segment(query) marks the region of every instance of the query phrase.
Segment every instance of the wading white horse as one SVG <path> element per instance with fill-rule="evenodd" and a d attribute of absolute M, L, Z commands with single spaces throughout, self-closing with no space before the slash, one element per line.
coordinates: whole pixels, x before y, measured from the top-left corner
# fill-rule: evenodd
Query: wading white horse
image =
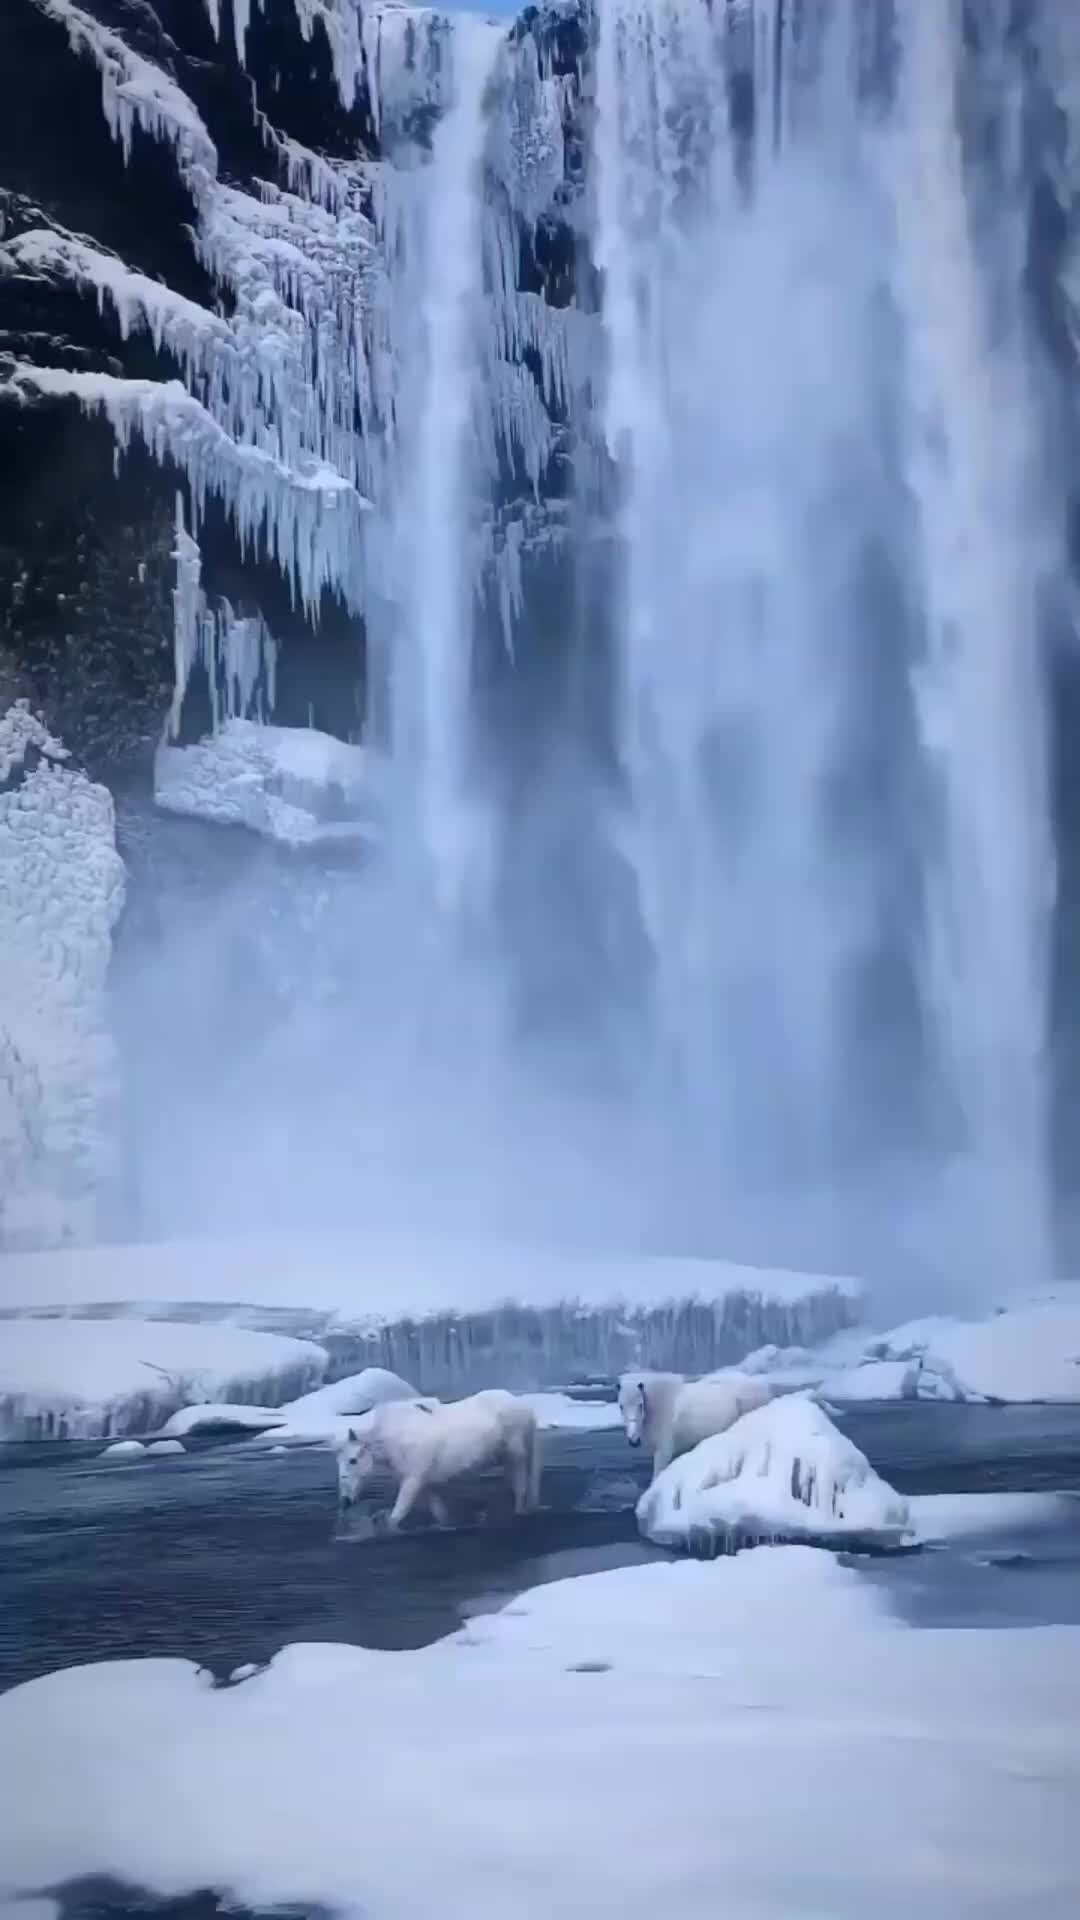
<path fill-rule="evenodd" d="M 678 1372 L 630 1371 L 620 1377 L 618 1403 L 628 1441 L 633 1446 L 644 1444 L 653 1452 L 653 1479 L 676 1457 L 692 1449 L 704 1439 L 728 1429 L 742 1415 L 766 1403 L 771 1397 L 769 1386 L 759 1378 L 734 1372 L 721 1378 L 689 1382 Z"/>
<path fill-rule="evenodd" d="M 535 1414 L 527 1403 L 502 1389 L 489 1389 L 452 1403 L 425 1400 L 387 1402 L 374 1410 L 364 1427 L 350 1428 L 338 1451 L 339 1498 L 345 1507 L 356 1502 L 368 1481 L 382 1468 L 397 1478 L 398 1492 L 388 1520 L 392 1530 L 400 1527 L 418 1500 L 423 1496 L 437 1524 L 448 1525 L 449 1513 L 439 1489 L 455 1479 L 484 1467 L 501 1466 L 512 1489 L 515 1512 L 521 1514 L 538 1505 L 542 1464 L 540 1434 Z"/>

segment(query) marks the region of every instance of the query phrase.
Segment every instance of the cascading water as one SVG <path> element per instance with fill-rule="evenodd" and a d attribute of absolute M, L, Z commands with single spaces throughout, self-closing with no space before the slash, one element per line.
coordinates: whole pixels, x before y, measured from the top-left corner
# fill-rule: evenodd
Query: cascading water
<path fill-rule="evenodd" d="M 912 8 L 902 14 L 900 123 L 893 155 L 898 269 L 908 357 L 906 456 L 916 516 L 916 575 L 924 640 L 916 675 L 919 737 L 931 782 L 935 827 L 927 871 L 925 988 L 973 1236 L 989 1263 L 1003 1273 L 1046 1272 L 1050 1257 L 1046 1060 L 1050 917 L 1055 883 L 1049 808 L 1044 674 L 1038 639 L 1052 554 L 1042 530 L 1053 521 L 1046 493 L 1021 292 L 1026 234 L 1019 74 L 1002 56 L 1009 9 L 990 5 L 983 13 L 984 52 L 1002 140 L 996 171 L 982 186 L 982 259 L 975 252 L 975 217 L 956 116 L 961 84 L 955 16 L 950 8 Z"/>
<path fill-rule="evenodd" d="M 568 0 L 506 27 L 369 0 L 296 0 L 304 34 L 326 31 L 344 104 L 366 89 L 379 156 L 332 162 L 282 139 L 283 184 L 249 195 L 222 183 L 211 136 L 177 86 L 61 0 L 36 0 L 100 66 L 108 122 L 127 152 L 135 131 L 172 144 L 197 213 L 199 253 L 235 302 L 233 318 L 202 311 L 68 235 L 24 235 L 6 247 L 13 265 L 69 276 L 172 351 L 188 388 L 19 366 L 19 394 L 70 392 L 177 464 L 193 510 L 181 528 L 177 663 L 224 658 L 224 698 L 273 699 L 269 636 L 202 599 L 197 510 L 213 495 L 243 541 L 261 541 L 309 613 L 329 586 L 365 629 L 365 710 L 380 846 L 357 870 L 265 881 L 250 911 L 276 1011 L 248 1057 L 223 1000 L 215 1024 L 236 1078 L 182 1091 L 197 1176 L 149 1230 L 233 1205 L 215 1174 L 229 1148 L 241 1223 L 301 1213 L 560 1233 L 807 1264 L 1027 1277 L 1050 1264 L 1045 1056 L 1053 869 L 1042 650 L 1047 594 L 1062 587 L 1027 265 L 1034 93 L 1078 59 L 1059 0 L 986 0 Z M 1067 201 L 1078 148 L 1073 95 L 1062 92 L 1057 188 Z M 218 959 L 187 967 L 182 940 L 161 973 L 197 1001 Z"/>
<path fill-rule="evenodd" d="M 596 256 L 605 277 L 608 448 L 620 474 L 624 593 L 617 617 L 619 743 L 630 815 L 624 834 L 655 962 L 648 1099 L 703 1152 L 720 1210 L 786 1251 L 826 1223 L 825 1250 L 856 1246 L 866 1223 L 881 1258 L 883 1213 L 922 1213 L 916 1234 L 945 1260 L 1012 1274 L 1048 1263 L 1044 1063 L 1051 863 L 1039 641 L 1038 412 L 1022 318 L 1022 173 L 1015 167 L 983 253 L 977 253 L 957 123 L 962 16 L 949 2 L 893 10 L 833 0 L 792 10 L 776 0 L 720 9 L 702 0 L 608 0 L 597 9 Z M 1020 70 L 1001 58 L 997 112 L 1007 121 Z M 918 1069 L 910 1068 L 890 979 L 899 980 Z M 913 1110 L 906 1140 L 895 1118 L 907 1081 Z M 898 1031 L 881 1076 L 881 1029 Z M 1005 31 L 987 15 L 983 31 L 1002 50 Z"/>
<path fill-rule="evenodd" d="M 472 556 L 478 521 L 473 422 L 480 365 L 482 165 L 486 127 L 484 99 L 504 39 L 496 25 L 466 15 L 441 41 L 443 109 L 427 154 L 410 147 L 386 172 L 381 186 L 381 237 L 390 267 L 391 335 L 398 372 L 392 458 L 388 464 L 386 498 L 371 545 L 385 547 L 377 559 L 386 587 L 387 633 L 376 638 L 389 686 L 390 753 L 396 790 L 392 859 L 433 895 L 436 912 L 454 914 L 470 889 L 469 868 L 476 865 L 478 820 L 470 798 L 470 698 L 475 610 Z M 398 158 L 391 138 L 388 157 Z"/>

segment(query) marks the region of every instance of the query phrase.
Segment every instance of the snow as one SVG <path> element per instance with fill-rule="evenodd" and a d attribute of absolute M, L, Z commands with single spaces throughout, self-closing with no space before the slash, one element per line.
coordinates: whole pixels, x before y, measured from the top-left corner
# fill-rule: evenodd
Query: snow
<path fill-rule="evenodd" d="M 612 1377 L 633 1363 L 699 1372 L 737 1359 L 745 1345 L 778 1338 L 786 1343 L 823 1337 L 857 1317 L 860 1291 L 850 1280 L 735 1266 L 717 1261 L 593 1253 L 562 1247 L 388 1234 L 282 1235 L 96 1248 L 0 1258 L 0 1308 L 50 1305 L 72 1309 L 112 1302 L 137 1310 L 195 1302 L 206 1315 L 226 1307 L 233 1319 L 288 1325 L 292 1331 L 347 1338 L 355 1367 L 373 1364 L 419 1380 L 424 1391 L 449 1395 L 491 1385 L 533 1389 L 597 1375 Z"/>
<path fill-rule="evenodd" d="M 122 1440 L 111 1443 L 102 1450 L 100 1458 L 121 1460 L 142 1457 L 147 1451 L 146 1447 L 140 1442 L 136 1440 Z"/>
<path fill-rule="evenodd" d="M 956 1399 L 989 1399 L 1007 1402 L 1080 1402 L 1080 1293 L 1063 1288 L 1060 1298 L 1009 1307 L 982 1321 L 968 1322 L 947 1318 L 927 1318 L 906 1324 L 875 1340 L 869 1350 L 880 1358 L 898 1360 L 920 1359 L 929 1374 L 937 1376 Z"/>
<path fill-rule="evenodd" d="M 718 1909 L 759 1920 L 828 1915 L 830 1920 L 1004 1920 L 1021 1910 L 1033 1920 L 1072 1920 L 1080 1897 L 1080 1850 L 1075 1813 L 1080 1781 L 1080 1634 L 1074 1629 L 915 1631 L 889 1621 L 876 1594 L 828 1555 L 778 1547 L 712 1563 L 653 1564 L 541 1587 L 422 1652 L 382 1652 L 332 1645 L 293 1646 L 248 1679 L 217 1690 L 190 1662 L 159 1660 L 84 1666 L 37 1679 L 0 1697 L 0 1748 L 20 1758 L 0 1776 L 0 1899 L 106 1874 L 162 1900 L 213 1889 L 234 1907 L 318 1909 L 412 1920 L 451 1908 L 476 1920 L 593 1919 L 598 1908 L 635 1920 L 674 1910 L 681 1920 L 713 1920 Z"/>
<path fill-rule="evenodd" d="M 919 1543 L 932 1544 L 965 1538 L 1057 1528 L 1080 1518 L 1080 1495 L 1064 1493 L 999 1493 L 939 1494 L 912 1497 L 908 1503 L 915 1537 Z"/>
<path fill-rule="evenodd" d="M 0 1328 L 0 1439 L 117 1437 L 154 1429 L 176 1408 L 191 1400 L 263 1400 L 275 1392 L 282 1396 L 319 1380 L 327 1364 L 326 1351 L 309 1341 L 226 1326 L 123 1319 L 95 1320 L 19 1318 L 5 1320 Z"/>
<path fill-rule="evenodd" d="M 276 1432 L 284 1428 L 284 1415 L 280 1409 L 258 1405 L 216 1401 L 208 1401 L 181 1407 L 166 1420 L 162 1428 L 163 1436 L 180 1438 L 195 1434 L 233 1430 L 258 1435 L 269 1430 Z"/>
<path fill-rule="evenodd" d="M 559 1392 L 530 1392 L 520 1396 L 532 1407 L 541 1429 L 564 1431 L 603 1431 L 618 1428 L 623 1422 L 616 1401 L 584 1401 Z"/>
<path fill-rule="evenodd" d="M 662 1545 L 706 1552 L 764 1538 L 891 1548 L 911 1538 L 908 1504 L 873 1470 L 860 1450 L 837 1429 L 820 1406 L 800 1395 L 791 1394 L 744 1415 L 724 1432 L 705 1440 L 662 1471 L 640 1499 L 636 1512 L 642 1533 Z"/>
<path fill-rule="evenodd" d="M 161 1439 L 149 1443 L 146 1447 L 146 1454 L 157 1457 L 183 1455 L 185 1451 L 182 1442 L 176 1439 Z"/>
<path fill-rule="evenodd" d="M 112 932 L 124 900 L 124 868 L 116 850 L 113 802 L 107 790 L 66 765 L 67 753 L 23 702 L 0 716 L 0 1249 L 92 1237 L 99 1224 L 99 1203 L 113 1166 L 109 1117 L 114 1065 L 105 998 Z"/>
<path fill-rule="evenodd" d="M 826 1373 L 817 1384 L 817 1391 L 823 1400 L 840 1404 L 848 1404 L 863 1401 L 892 1401 L 919 1397 L 922 1367 L 919 1359 L 870 1361 L 831 1374 Z"/>
<path fill-rule="evenodd" d="M 376 783 L 370 752 L 315 730 L 265 726 L 243 718 L 231 718 L 208 739 L 186 747 L 161 746 L 155 758 L 155 803 L 168 812 L 244 827 L 292 846 L 339 840 L 368 841 L 374 833 Z"/>
<path fill-rule="evenodd" d="M 386 1369 L 368 1368 L 272 1408 L 218 1403 L 182 1408 L 170 1417 L 163 1430 L 167 1435 L 186 1435 L 230 1428 L 266 1436 L 276 1442 L 336 1441 L 345 1438 L 350 1419 L 365 1415 L 376 1406 L 390 1400 L 417 1397 L 417 1388 Z"/>

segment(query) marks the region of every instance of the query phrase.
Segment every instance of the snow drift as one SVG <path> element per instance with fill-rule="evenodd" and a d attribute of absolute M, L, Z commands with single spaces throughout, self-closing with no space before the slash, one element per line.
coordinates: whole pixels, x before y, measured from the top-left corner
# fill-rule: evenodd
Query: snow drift
<path fill-rule="evenodd" d="M 861 1451 L 836 1429 L 821 1407 L 798 1394 L 774 1401 L 741 1417 L 728 1431 L 709 1438 L 666 1468 L 641 1497 L 637 1510 L 640 1530 L 659 1544 L 702 1554 L 763 1540 L 777 1540 L 880 1548 L 901 1545 L 911 1534 L 907 1503 L 874 1471 Z"/>
<path fill-rule="evenodd" d="M 155 1430 L 177 1409 L 190 1402 L 217 1400 L 245 1402 L 287 1399 L 320 1381 L 327 1365 L 327 1352 L 309 1341 L 227 1326 L 205 1326 L 133 1319 L 100 1321 L 45 1319 L 5 1320 L 0 1327 L 0 1441 L 118 1437 Z"/>
<path fill-rule="evenodd" d="M 0 1750 L 19 1757 L 0 1780 L 0 1902 L 105 1873 L 164 1900 L 213 1889 L 235 1907 L 385 1915 L 407 1920 L 447 1911 L 481 1920 L 594 1920 L 599 1910 L 630 1920 L 715 1920 L 718 1911 L 765 1920 L 827 1914 L 831 1920 L 1005 1920 L 1020 1910 L 1038 1920 L 1073 1920 L 1080 1895 L 1080 1848 L 1075 1811 L 1080 1785 L 1080 1632 L 914 1631 L 890 1624 L 856 1572 L 796 1547 L 753 1552 L 707 1565 L 683 1562 L 626 1568 L 524 1592 L 502 1613 L 475 1616 L 462 1632 L 417 1653 L 310 1644 L 285 1648 L 265 1671 L 220 1689 L 189 1661 L 118 1661 L 53 1673 L 0 1697 Z M 377 1751 L 358 1788 L 358 1728 L 377 1728 Z"/>

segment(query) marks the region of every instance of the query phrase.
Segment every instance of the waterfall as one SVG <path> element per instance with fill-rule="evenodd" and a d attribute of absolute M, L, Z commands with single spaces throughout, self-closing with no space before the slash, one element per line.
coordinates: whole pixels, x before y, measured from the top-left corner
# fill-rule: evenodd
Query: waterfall
<path fill-rule="evenodd" d="M 955 10 L 944 6 L 903 11 L 900 124 L 894 157 L 898 277 L 907 332 L 907 460 L 916 520 L 916 575 L 922 601 L 923 650 L 915 668 L 919 733 L 937 817 L 928 857 L 925 990 L 970 1203 L 988 1263 L 1004 1273 L 1045 1272 L 1050 1259 L 1046 1063 L 1050 919 L 1054 882 L 1048 787 L 1044 672 L 1040 654 L 1041 605 L 1053 556 L 1043 531 L 1053 520 L 1046 492 L 1021 291 L 1026 236 L 1018 75 L 1001 55 L 1008 10 L 990 5 L 981 22 L 1003 144 L 996 175 L 982 185 L 984 258 L 976 253 L 976 199 L 965 173 L 957 106 L 961 90 Z"/>
<path fill-rule="evenodd" d="M 476 863 L 479 822 L 470 801 L 470 696 L 475 608 L 473 553 L 477 536 L 474 414 L 479 376 L 480 307 L 483 290 L 481 239 L 485 98 L 504 39 L 497 26 L 466 15 L 438 42 L 444 67 L 445 104 L 427 153 L 391 142 L 381 196 L 381 236 L 387 262 L 397 375 L 396 412 L 383 508 L 373 539 L 386 549 L 379 560 L 386 587 L 385 633 L 375 630 L 381 669 L 388 681 L 387 708 L 398 805 L 394 858 L 420 864 L 411 881 L 433 892 L 436 910 L 452 914 L 463 902 Z"/>
<path fill-rule="evenodd" d="M 20 398 L 67 393 L 174 465 L 188 497 L 177 535 L 176 653 L 179 679 L 201 660 L 218 690 L 210 711 L 269 712 L 289 655 L 258 622 L 205 595 L 197 542 L 203 502 L 217 500 L 240 543 L 277 565 L 308 619 L 330 591 L 354 621 L 362 756 L 378 795 L 378 848 L 353 870 L 272 876 L 230 920 L 265 935 L 271 1013 L 246 1052 L 222 1002 L 215 1030 L 234 1069 L 219 1106 L 176 1065 L 168 1101 L 191 1112 L 192 1163 L 220 1218 L 234 1203 L 213 1178 L 222 1147 L 242 1135 L 236 1213 L 270 1216 L 298 1191 L 311 1211 L 550 1233 L 797 1265 L 930 1272 L 967 1286 L 1036 1276 L 1053 1262 L 1046 1073 L 1055 852 L 1043 642 L 1069 579 L 1028 253 L 1039 167 L 1071 218 L 1079 149 L 1073 31 L 1054 0 L 567 0 L 500 24 L 372 0 L 295 0 L 303 35 L 324 36 L 344 107 L 366 100 L 369 151 L 334 160 L 269 131 L 284 180 L 249 193 L 222 180 L 211 132 L 178 86 L 68 0 L 37 0 L 100 69 L 105 117 L 126 156 L 136 133 L 169 144 L 196 211 L 198 256 L 229 297 L 211 314 L 71 235 L 25 234 L 3 245 L 8 265 L 69 279 L 170 353 L 182 376 L 167 383 L 20 364 L 0 377 Z M 1074 235 L 1054 271 L 1068 335 Z M 241 58 L 249 7 L 234 9 Z"/>
<path fill-rule="evenodd" d="M 1039 407 L 1023 313 L 1024 173 L 1018 142 L 1021 67 L 1007 55 L 1004 8 L 980 16 L 1003 173 L 978 234 L 961 149 L 962 17 L 951 1 L 896 9 L 838 0 L 714 7 L 706 0 L 608 0 L 596 9 L 595 257 L 604 277 L 607 448 L 618 475 L 617 738 L 628 803 L 622 833 L 654 962 L 646 1100 L 693 1145 L 730 1226 L 757 1211 L 753 1232 L 812 1234 L 823 1212 L 852 1235 L 870 1214 L 879 1257 L 883 1208 L 918 1218 L 924 1253 L 1003 1275 L 1046 1270 L 1049 1254 L 1046 1115 L 1047 959 L 1052 877 L 1039 596 L 1050 510 L 1040 478 Z M 885 796 L 876 764 L 901 768 Z"/>

